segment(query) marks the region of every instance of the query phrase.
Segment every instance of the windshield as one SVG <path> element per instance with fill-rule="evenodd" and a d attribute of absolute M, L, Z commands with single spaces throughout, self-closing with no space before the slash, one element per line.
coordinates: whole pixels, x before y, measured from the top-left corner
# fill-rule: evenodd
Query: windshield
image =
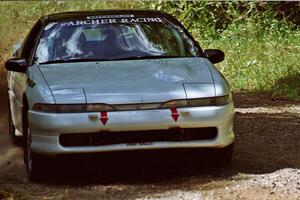
<path fill-rule="evenodd" d="M 127 59 L 154 57 L 193 57 L 198 56 L 200 51 L 195 43 L 180 26 L 176 25 L 165 18 L 152 17 L 134 18 L 136 17 L 103 19 L 99 18 L 82 20 L 78 20 L 58 22 L 54 22 L 49 24 L 45 27 L 38 45 L 35 57 L 36 63 L 47 63 L 55 61 L 90 60 L 108 60 Z"/>

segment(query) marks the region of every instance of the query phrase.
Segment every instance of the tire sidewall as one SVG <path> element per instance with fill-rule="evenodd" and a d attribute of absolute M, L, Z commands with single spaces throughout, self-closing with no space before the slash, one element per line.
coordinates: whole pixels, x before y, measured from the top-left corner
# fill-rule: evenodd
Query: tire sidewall
<path fill-rule="evenodd" d="M 8 98 L 8 118 L 9 132 L 9 136 L 11 141 L 15 146 L 17 143 L 17 136 L 15 134 L 15 128 L 13 124 L 11 110 L 10 105 L 10 101 Z"/>
<path fill-rule="evenodd" d="M 24 157 L 24 162 L 26 169 L 26 171 L 29 178 L 31 176 L 32 168 L 32 164 L 33 163 L 29 164 L 29 158 L 32 162 L 31 142 L 31 136 L 30 129 L 28 125 L 28 117 L 27 111 L 23 111 L 27 113 L 24 113 L 23 116 L 23 131 L 24 143 L 23 147 Z M 28 155 L 30 155 L 30 159 L 29 156 Z"/>

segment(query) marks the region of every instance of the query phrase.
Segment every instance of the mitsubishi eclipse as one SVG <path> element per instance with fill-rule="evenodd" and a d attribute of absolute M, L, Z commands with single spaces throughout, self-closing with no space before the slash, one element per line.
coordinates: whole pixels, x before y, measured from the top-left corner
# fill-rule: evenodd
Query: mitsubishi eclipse
<path fill-rule="evenodd" d="M 10 116 L 10 126 L 9 133 L 13 141 L 22 140 L 24 148 L 24 161 L 28 177 L 31 181 L 43 174 L 42 165 L 45 158 L 59 155 L 117 151 L 161 149 L 206 148 L 217 151 L 216 159 L 220 165 L 229 165 L 232 156 L 234 139 L 233 126 L 233 105 L 230 88 L 226 80 L 213 64 L 223 61 L 225 55 L 221 50 L 213 49 L 202 50 L 200 46 L 180 23 L 173 17 L 166 13 L 148 10 L 104 10 L 102 11 L 89 11 L 57 13 L 41 17 L 34 25 L 21 45 L 15 49 L 13 58 L 7 60 L 5 66 L 8 71 L 8 85 Z"/>

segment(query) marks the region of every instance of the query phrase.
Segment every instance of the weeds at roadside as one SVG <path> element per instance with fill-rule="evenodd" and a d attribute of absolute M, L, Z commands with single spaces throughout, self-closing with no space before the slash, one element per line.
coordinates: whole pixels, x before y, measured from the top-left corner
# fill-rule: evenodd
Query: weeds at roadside
<path fill-rule="evenodd" d="M 142 2 L 134 1 L 45 1 L 36 2 L 27 1 L 25 2 L 0 2 L 0 10 L 1 14 L 0 23 L 0 36 L 2 39 L 0 42 L 0 62 L 2 62 L 11 56 L 10 50 L 16 41 L 21 41 L 32 25 L 40 16 L 56 12 L 75 10 L 106 9 L 156 9 L 165 11 L 177 17 L 188 29 L 197 40 L 203 48 L 220 48 L 226 53 L 226 60 L 217 66 L 224 74 L 230 83 L 234 91 L 256 91 L 269 92 L 275 96 L 300 100 L 299 82 L 300 66 L 299 60 L 300 56 L 300 27 L 296 25 L 286 18 L 278 18 L 278 14 L 274 10 L 274 6 L 279 5 L 284 7 L 284 3 L 268 2 L 213 2 L 205 1 L 201 2 L 195 1 L 146 1 Z"/>

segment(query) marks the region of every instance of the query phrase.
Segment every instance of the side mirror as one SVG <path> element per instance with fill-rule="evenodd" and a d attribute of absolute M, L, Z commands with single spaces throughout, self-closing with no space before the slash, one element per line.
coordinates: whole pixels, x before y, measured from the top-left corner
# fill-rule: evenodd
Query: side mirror
<path fill-rule="evenodd" d="M 7 60 L 5 64 L 5 68 L 9 71 L 11 71 L 25 73 L 28 67 L 28 65 L 25 59 L 21 58 L 12 58 L 8 60 Z"/>
<path fill-rule="evenodd" d="M 225 56 L 224 52 L 218 49 L 206 49 L 204 52 L 209 60 L 213 63 L 218 63 L 224 60 Z"/>

